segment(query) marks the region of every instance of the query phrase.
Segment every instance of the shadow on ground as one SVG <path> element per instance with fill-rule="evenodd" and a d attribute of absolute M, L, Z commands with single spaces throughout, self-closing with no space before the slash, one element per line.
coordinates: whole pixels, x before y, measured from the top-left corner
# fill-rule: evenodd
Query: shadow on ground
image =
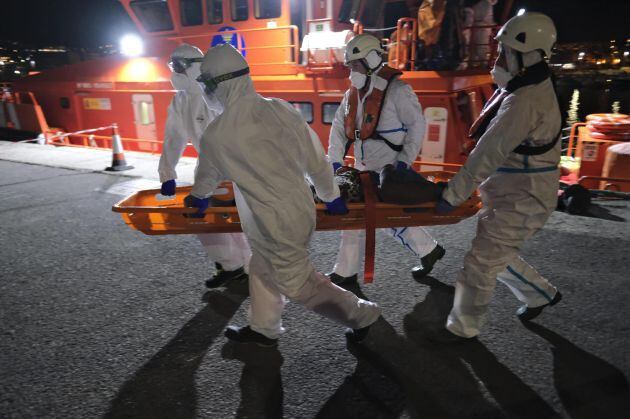
<path fill-rule="evenodd" d="M 246 282 L 236 282 L 229 285 L 222 292 L 213 290 L 206 293 L 202 299 L 208 304 L 185 324 L 171 341 L 158 352 L 125 383 L 111 403 L 105 418 L 136 418 L 140 417 L 161 418 L 196 418 L 197 399 L 194 380 L 196 372 L 209 348 L 217 337 L 221 335 L 226 325 L 248 295 Z"/>
<path fill-rule="evenodd" d="M 479 340 L 453 346 L 435 344 L 426 340 L 427 332 L 442 328 L 452 304 L 454 288 L 428 276 L 422 282 L 430 287 L 429 294 L 404 318 L 404 336 L 399 335 L 384 318 L 380 318 L 371 329 L 367 339 L 362 345 L 349 345 L 349 350 L 357 359 L 357 368 L 325 402 L 316 416 L 320 418 L 398 418 L 405 414 L 413 418 L 553 418 L 561 416 L 530 387 L 500 361 Z M 247 291 L 233 285 L 223 292 L 210 291 L 206 294 L 208 305 L 189 321 L 171 341 L 126 382 L 112 402 L 106 418 L 133 417 L 171 418 L 196 418 L 196 399 L 194 375 L 208 349 L 246 297 Z M 534 323 L 527 323 L 527 328 L 549 342 L 554 358 L 554 382 L 562 404 L 571 418 L 620 417 L 630 411 L 630 392 L 627 378 L 616 367 L 577 347 L 556 333 Z M 241 418 L 259 417 L 283 418 L 283 388 L 281 374 L 283 359 L 277 348 L 261 348 L 255 345 L 237 345 L 228 342 L 222 349 L 222 356 L 227 359 L 236 359 L 244 363 L 240 381 L 241 399 L 234 417 Z M 358 286 L 350 286 L 350 290 L 365 298 Z"/>
<path fill-rule="evenodd" d="M 283 418 L 283 391 L 281 375 L 281 366 L 283 362 L 283 358 L 277 348 L 265 348 L 250 344 L 235 344 L 229 341 L 222 349 L 222 356 L 226 359 L 236 359 L 244 363 L 239 384 L 241 391 L 241 399 L 235 415 L 236 418 Z"/>
<path fill-rule="evenodd" d="M 428 276 L 422 282 L 430 287 L 430 293 L 404 319 L 405 336 L 400 336 L 382 317 L 372 328 L 366 342 L 360 345 L 350 345 L 349 349 L 357 358 L 357 367 L 321 408 L 317 418 L 399 418 L 405 411 L 411 418 L 498 418 L 507 417 L 530 418 L 555 418 L 561 415 L 507 367 L 478 340 L 454 346 L 433 344 L 426 339 L 427 333 L 443 327 L 452 305 L 454 288 Z M 623 373 L 608 363 L 578 348 L 555 333 L 530 322 L 528 328 L 553 344 L 556 388 L 565 408 L 574 418 L 597 417 L 596 412 L 607 412 L 609 417 L 618 417 L 629 409 L 628 384 Z M 360 289 L 356 286 L 348 288 L 362 297 Z"/>
<path fill-rule="evenodd" d="M 525 323 L 525 327 L 549 342 L 553 356 L 554 364 L 554 383 L 559 396 L 570 417 L 575 419 L 624 417 L 630 410 L 630 390 L 627 378 L 620 370 L 603 360 L 579 348 L 558 334 L 540 325 L 531 322 Z"/>
<path fill-rule="evenodd" d="M 585 216 L 589 217 L 594 218 L 602 219 L 610 221 L 625 222 L 626 219 L 617 215 L 613 214 L 609 209 L 603 206 L 593 203 L 589 207 L 588 212 Z"/>

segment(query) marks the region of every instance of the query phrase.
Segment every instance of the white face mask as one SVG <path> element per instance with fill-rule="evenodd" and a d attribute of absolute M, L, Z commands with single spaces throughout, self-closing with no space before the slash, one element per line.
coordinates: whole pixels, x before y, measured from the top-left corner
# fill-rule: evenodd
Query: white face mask
<path fill-rule="evenodd" d="M 513 78 L 512 74 L 502 67 L 495 65 L 491 71 L 491 75 L 494 81 L 499 88 L 505 88 L 510 80 Z"/>
<path fill-rule="evenodd" d="M 355 71 L 351 71 L 350 74 L 349 78 L 351 82 L 351 85 L 358 89 L 360 89 L 364 87 L 366 83 L 367 79 L 366 75 Z"/>
<path fill-rule="evenodd" d="M 199 82 L 198 84 L 201 94 L 202 92 L 202 97 L 207 107 L 212 110 L 219 112 L 223 112 L 223 107 L 221 103 L 218 99 L 216 94 L 216 90 L 211 91 L 206 88 L 205 84 Z"/>
<path fill-rule="evenodd" d="M 182 91 L 186 91 L 189 87 L 189 80 L 187 76 L 183 74 L 173 72 L 171 75 L 171 82 L 175 90 Z"/>

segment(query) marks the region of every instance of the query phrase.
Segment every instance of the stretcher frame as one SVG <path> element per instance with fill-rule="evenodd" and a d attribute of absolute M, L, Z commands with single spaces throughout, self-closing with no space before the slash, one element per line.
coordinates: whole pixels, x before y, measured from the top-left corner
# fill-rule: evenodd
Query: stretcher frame
<path fill-rule="evenodd" d="M 436 202 L 412 205 L 399 205 L 380 202 L 367 171 L 360 174 L 363 187 L 365 203 L 347 203 L 348 213 L 343 215 L 332 215 L 327 212 L 325 204 L 315 204 L 316 212 L 316 231 L 345 230 L 366 230 L 366 245 L 364 279 L 365 283 L 372 282 L 375 253 L 375 228 L 386 228 L 455 224 L 477 213 L 481 207 L 481 200 L 477 192 L 461 205 L 450 213 L 436 213 Z M 238 211 L 235 206 L 217 206 L 209 207 L 202 218 L 193 218 L 188 215 L 199 212 L 194 208 L 184 207 L 183 200 L 191 192 L 192 186 L 176 187 L 176 194 L 173 199 L 166 200 L 158 199 L 159 189 L 142 190 L 134 193 L 113 205 L 112 211 L 119 213 L 128 227 L 149 235 L 230 233 L 242 232 Z M 452 177 L 452 172 L 436 171 L 438 172 L 421 172 L 427 179 L 435 181 L 445 181 Z M 228 190 L 228 182 L 221 185 Z"/>

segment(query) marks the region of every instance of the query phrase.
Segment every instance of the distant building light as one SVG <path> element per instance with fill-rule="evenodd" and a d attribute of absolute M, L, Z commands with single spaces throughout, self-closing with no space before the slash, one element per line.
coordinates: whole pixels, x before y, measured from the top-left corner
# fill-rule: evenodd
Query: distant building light
<path fill-rule="evenodd" d="M 526 11 L 526 9 L 524 8 L 522 8 L 518 10 L 517 15 L 518 16 L 519 16 L 523 15 Z"/>
<path fill-rule="evenodd" d="M 575 69 L 575 64 L 571 63 L 565 63 L 567 64 L 562 64 L 562 69 Z"/>
<path fill-rule="evenodd" d="M 137 35 L 129 34 L 122 37 L 120 41 L 120 50 L 123 55 L 130 56 L 140 56 L 143 52 L 143 42 Z"/>
<path fill-rule="evenodd" d="M 20 74 L 22 73 L 18 70 L 14 70 L 14 73 L 16 74 Z"/>
<path fill-rule="evenodd" d="M 37 63 L 33 60 L 32 61 L 31 59 L 30 64 L 33 68 L 36 64 Z"/>
<path fill-rule="evenodd" d="M 580 52 L 579 55 L 581 57 L 583 57 L 585 54 L 585 52 Z"/>
<path fill-rule="evenodd" d="M 616 58 L 612 60 L 612 64 L 619 64 L 621 61 L 621 59 L 617 58 Z"/>
<path fill-rule="evenodd" d="M 626 56 L 630 55 L 630 52 L 628 51 L 624 51 L 623 55 Z"/>
<path fill-rule="evenodd" d="M 42 48 L 37 50 L 40 52 L 67 52 L 66 49 L 60 48 Z"/>
<path fill-rule="evenodd" d="M 4 65 L 4 61 L 0 61 L 0 66 L 3 66 Z"/>

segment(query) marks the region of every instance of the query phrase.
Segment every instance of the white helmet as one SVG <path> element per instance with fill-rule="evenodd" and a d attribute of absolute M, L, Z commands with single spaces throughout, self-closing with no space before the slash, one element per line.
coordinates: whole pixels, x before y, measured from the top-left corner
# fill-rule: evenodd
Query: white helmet
<path fill-rule="evenodd" d="M 555 43 L 557 38 L 557 34 L 555 26 L 552 20 L 547 16 L 541 13 L 532 12 L 528 12 L 521 15 L 513 17 L 505 23 L 498 33 L 495 39 L 517 51 L 525 53 L 537 50 L 542 50 L 549 59 L 552 48 Z"/>
<path fill-rule="evenodd" d="M 365 59 L 370 69 L 376 68 L 382 61 L 380 55 L 384 53 L 379 40 L 374 36 L 367 34 L 359 34 L 353 38 L 347 43 L 345 51 L 344 61 L 347 66 L 352 61 L 361 59 Z M 373 50 L 375 53 L 368 56 Z"/>

